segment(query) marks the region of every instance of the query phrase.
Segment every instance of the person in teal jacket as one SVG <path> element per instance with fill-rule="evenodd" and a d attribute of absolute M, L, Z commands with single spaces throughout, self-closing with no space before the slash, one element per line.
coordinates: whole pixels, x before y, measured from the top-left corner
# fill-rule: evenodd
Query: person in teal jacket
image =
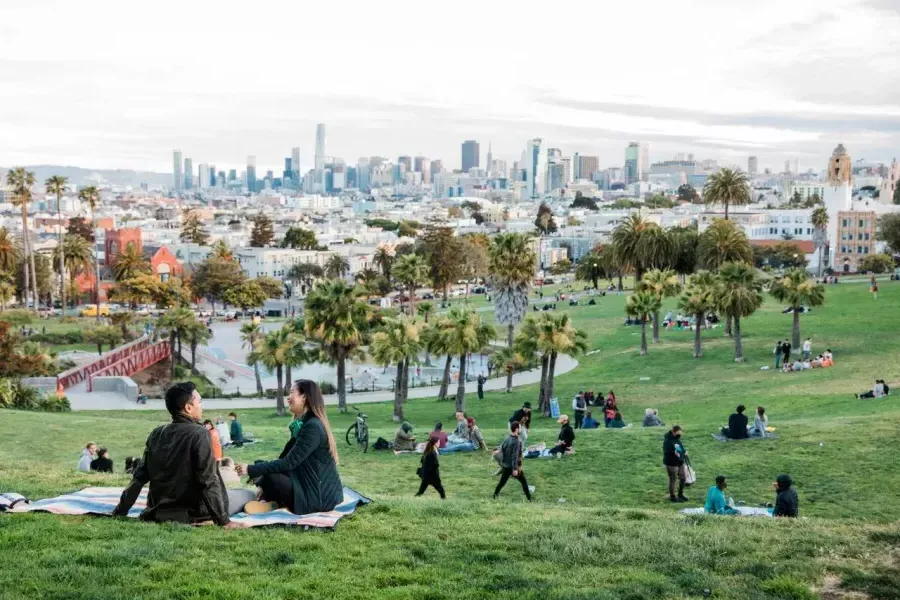
<path fill-rule="evenodd" d="M 708 489 L 704 509 L 707 514 L 730 515 L 738 514 L 738 511 L 728 506 L 724 493 L 724 491 L 727 487 L 726 476 L 720 475 L 716 477 L 716 484 Z"/>
<path fill-rule="evenodd" d="M 230 429 L 230 435 L 232 444 L 238 447 L 242 447 L 244 442 L 242 426 L 237 417 L 236 413 L 232 412 L 228 415 L 231 420 Z"/>

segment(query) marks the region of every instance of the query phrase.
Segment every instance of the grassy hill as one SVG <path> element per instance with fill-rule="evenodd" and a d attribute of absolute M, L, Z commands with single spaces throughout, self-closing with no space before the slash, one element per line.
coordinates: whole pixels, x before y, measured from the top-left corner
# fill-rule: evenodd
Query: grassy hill
<path fill-rule="evenodd" d="M 703 332 L 705 357 L 693 360 L 691 332 L 665 332 L 646 358 L 638 356 L 639 328 L 622 326 L 624 297 L 607 296 L 595 307 L 565 307 L 588 336 L 593 351 L 574 372 L 557 378 L 556 389 L 565 411 L 578 389 L 614 390 L 631 429 L 579 432 L 574 457 L 526 462 L 529 482 L 537 486 L 536 503 L 528 504 L 512 484 L 493 502 L 493 464 L 485 453 L 442 456 L 440 468 L 449 499 L 442 503 L 433 492 L 415 499 L 417 457 L 379 453 L 360 454 L 340 441 L 342 481 L 376 500 L 332 533 L 267 530 L 228 531 L 49 515 L 0 516 L 0 598 L 344 598 L 377 599 L 779 598 L 838 597 L 854 589 L 875 598 L 900 598 L 897 548 L 900 543 L 900 467 L 894 459 L 900 440 L 900 284 L 885 282 L 875 302 L 863 284 L 828 285 L 826 305 L 801 318 L 803 336 L 812 336 L 814 353 L 831 347 L 838 365 L 830 369 L 787 374 L 759 369 L 772 363 L 773 342 L 789 335 L 791 320 L 772 300 L 744 323 L 746 364 L 732 362 L 732 344 L 719 329 Z M 125 456 L 139 454 L 148 431 L 167 419 L 159 412 L 44 414 L 0 412 L 0 488 L 39 497 L 93 485 L 125 485 L 126 477 L 75 473 L 79 449 L 90 439 L 110 448 L 118 470 Z M 699 481 L 688 493 L 697 507 L 716 474 L 729 476 L 729 495 L 750 505 L 773 501 L 772 480 L 781 472 L 791 473 L 798 486 L 802 519 L 794 521 L 680 516 L 668 500 L 661 460 L 661 430 L 644 430 L 638 425 L 646 407 L 657 408 L 667 424 L 680 423 Z M 739 403 L 764 406 L 781 439 L 723 444 L 710 437 Z M 535 386 L 468 399 L 468 412 L 476 417 L 490 443 L 500 443 L 511 410 L 537 396 Z M 276 456 L 286 438 L 286 422 L 267 410 L 241 411 L 244 427 L 266 441 L 229 454 L 241 462 Z M 407 406 L 407 417 L 424 437 L 438 419 L 452 427 L 452 404 L 416 399 Z M 390 405 L 367 405 L 373 437 L 393 438 Z M 899 394 L 888 399 L 856 401 L 852 394 L 869 388 L 876 377 L 895 383 Z M 558 426 L 552 420 L 536 419 L 529 441 L 554 441 Z M 332 424 L 341 439 L 352 416 L 332 414 Z"/>

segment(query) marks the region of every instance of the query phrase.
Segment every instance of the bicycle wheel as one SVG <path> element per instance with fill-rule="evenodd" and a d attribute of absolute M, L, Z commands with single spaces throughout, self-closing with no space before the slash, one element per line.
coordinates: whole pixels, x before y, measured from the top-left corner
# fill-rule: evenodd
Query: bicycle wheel
<path fill-rule="evenodd" d="M 363 453 L 367 452 L 369 441 L 368 428 L 366 427 L 359 437 L 359 446 Z"/>
<path fill-rule="evenodd" d="M 358 429 L 358 425 L 355 423 L 349 427 L 346 433 L 346 441 L 349 446 L 352 446 L 357 439 L 356 433 Z"/>

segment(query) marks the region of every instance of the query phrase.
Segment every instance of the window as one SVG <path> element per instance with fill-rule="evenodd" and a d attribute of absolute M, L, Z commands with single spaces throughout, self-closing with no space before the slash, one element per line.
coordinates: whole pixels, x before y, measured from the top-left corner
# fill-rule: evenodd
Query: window
<path fill-rule="evenodd" d="M 870 235 L 869 233 L 865 233 L 864 236 L 864 240 L 869 241 L 870 239 Z"/>
<path fill-rule="evenodd" d="M 790 216 L 783 216 L 782 219 L 782 223 L 790 223 Z"/>
<path fill-rule="evenodd" d="M 813 234 L 812 233 L 812 228 L 807 228 L 806 230 L 806 234 L 809 235 Z"/>
<path fill-rule="evenodd" d="M 863 252 L 863 248 L 862 246 L 858 246 L 857 253 L 862 254 Z"/>
<path fill-rule="evenodd" d="M 868 254 L 869 253 L 869 249 L 868 247 L 864 247 L 864 254 Z"/>
<path fill-rule="evenodd" d="M 842 222 L 842 226 L 846 228 L 847 226 L 848 228 L 848 219 L 843 219 Z"/>
<path fill-rule="evenodd" d="M 860 228 L 864 228 L 865 226 L 865 221 L 863 220 L 859 220 L 859 226 Z"/>
<path fill-rule="evenodd" d="M 846 232 L 842 232 L 841 235 L 841 239 L 842 241 L 846 241 L 847 237 L 847 233 Z"/>
<path fill-rule="evenodd" d="M 802 223 L 803 221 L 803 217 L 801 216 L 795 216 L 794 221 L 796 223 Z"/>
<path fill-rule="evenodd" d="M 841 253 L 847 253 L 847 247 L 845 246 L 841 246 Z"/>

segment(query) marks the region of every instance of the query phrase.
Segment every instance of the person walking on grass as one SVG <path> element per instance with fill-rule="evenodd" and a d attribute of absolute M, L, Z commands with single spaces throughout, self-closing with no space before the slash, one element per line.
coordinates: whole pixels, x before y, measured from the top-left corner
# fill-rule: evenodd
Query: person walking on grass
<path fill-rule="evenodd" d="M 878 285 L 877 281 L 875 281 L 873 276 L 873 281 L 871 286 L 871 290 L 873 295 L 873 299 L 877 301 L 878 289 Z"/>
<path fill-rule="evenodd" d="M 811 353 L 811 338 L 807 338 L 804 342 L 802 347 L 803 357 L 804 360 L 807 361 L 810 359 Z"/>
<path fill-rule="evenodd" d="M 687 453 L 681 441 L 682 429 L 679 425 L 674 425 L 670 431 L 665 434 L 663 448 L 663 463 L 667 473 L 670 501 L 679 503 L 689 501 L 683 494 L 686 480 L 685 460 Z M 675 493 L 675 484 L 676 478 L 679 483 L 677 497 Z"/>
<path fill-rule="evenodd" d="M 502 471 L 500 480 L 495 489 L 493 497 L 498 498 L 500 492 L 506 484 L 510 477 L 518 479 L 522 487 L 524 493 L 528 501 L 532 500 L 531 493 L 524 473 L 522 469 L 522 461 L 523 453 L 521 441 L 519 438 L 520 422 L 512 422 L 510 425 L 510 432 L 502 444 L 500 450 L 500 455 Z"/>
<path fill-rule="evenodd" d="M 430 484 L 438 493 L 441 499 L 445 499 L 446 495 L 440 478 L 439 467 L 439 458 L 438 445 L 439 441 L 437 437 L 431 436 L 425 447 L 418 473 L 421 478 L 421 482 L 416 496 L 422 496 Z"/>
<path fill-rule="evenodd" d="M 482 400 L 484 397 L 484 385 L 487 380 L 483 374 L 479 374 L 477 381 L 477 395 L 479 400 Z"/>

